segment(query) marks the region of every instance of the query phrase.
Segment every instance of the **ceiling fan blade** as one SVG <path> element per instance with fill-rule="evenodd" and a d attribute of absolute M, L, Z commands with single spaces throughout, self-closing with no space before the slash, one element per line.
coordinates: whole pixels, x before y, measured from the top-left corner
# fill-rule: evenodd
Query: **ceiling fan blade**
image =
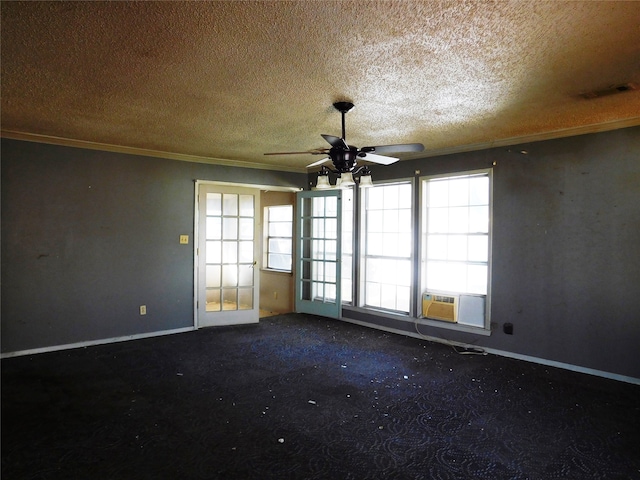
<path fill-rule="evenodd" d="M 291 152 L 274 152 L 264 153 L 264 155 L 283 155 L 304 154 L 310 154 L 314 155 L 327 154 L 329 149 L 323 148 L 317 148 L 319 149 L 307 150 L 309 151 Z"/>
<path fill-rule="evenodd" d="M 360 151 L 369 152 L 373 152 L 383 154 L 389 153 L 406 152 L 420 152 L 424 150 L 424 145 L 420 143 L 412 143 L 410 144 L 405 144 L 383 145 L 379 146 L 363 147 Z"/>
<path fill-rule="evenodd" d="M 317 166 L 327 162 L 331 160 L 329 157 L 323 159 L 312 163 L 306 166 L 306 168 L 309 168 Z"/>
<path fill-rule="evenodd" d="M 366 152 L 362 152 L 357 156 L 361 158 L 366 161 L 383 165 L 389 165 L 398 161 L 399 158 L 384 156 Z"/>
<path fill-rule="evenodd" d="M 331 147 L 347 149 L 349 148 L 344 139 L 335 136 L 323 134 L 320 135 L 329 143 L 333 146 Z"/>

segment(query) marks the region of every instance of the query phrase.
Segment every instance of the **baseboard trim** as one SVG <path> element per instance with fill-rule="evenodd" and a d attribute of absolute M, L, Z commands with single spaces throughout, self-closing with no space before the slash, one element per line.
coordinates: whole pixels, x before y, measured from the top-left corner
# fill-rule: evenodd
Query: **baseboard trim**
<path fill-rule="evenodd" d="M 173 329 L 146 333 L 88 341 L 69 344 L 58 345 L 33 349 L 10 352 L 0 354 L 0 359 L 36 354 L 87 347 L 106 344 L 142 339 L 173 334 L 183 333 L 195 330 L 195 327 L 185 327 L 187 328 Z"/>
<path fill-rule="evenodd" d="M 632 384 L 640 385 L 640 378 L 633 377 L 575 365 L 522 354 L 474 345 L 457 342 L 405 330 L 382 326 L 345 317 L 341 317 L 340 320 L 351 323 L 392 333 L 435 342 L 443 344 L 476 349 L 480 348 L 487 353 L 500 356 L 563 369 L 596 376 Z"/>

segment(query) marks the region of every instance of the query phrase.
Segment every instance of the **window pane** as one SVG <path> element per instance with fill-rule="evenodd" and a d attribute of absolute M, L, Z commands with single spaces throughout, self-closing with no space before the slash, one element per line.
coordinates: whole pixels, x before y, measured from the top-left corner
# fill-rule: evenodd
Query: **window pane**
<path fill-rule="evenodd" d="M 210 240 L 221 239 L 222 232 L 221 221 L 221 217 L 206 217 L 206 238 Z"/>
<path fill-rule="evenodd" d="M 222 194 L 218 193 L 207 193 L 206 210 L 206 215 L 219 216 L 222 214 Z"/>
<path fill-rule="evenodd" d="M 291 222 L 293 217 L 293 205 L 284 205 L 282 206 L 273 206 L 269 207 L 269 222 Z"/>
<path fill-rule="evenodd" d="M 369 211 L 367 214 L 367 232 L 382 232 L 384 224 L 383 219 L 384 212 L 380 210 L 373 211 Z"/>
<path fill-rule="evenodd" d="M 238 285 L 241 287 L 253 286 L 254 269 L 246 265 L 242 265 L 244 266 L 240 266 L 239 271 Z"/>
<path fill-rule="evenodd" d="M 269 254 L 269 258 L 268 263 L 269 263 L 269 267 L 274 269 L 290 271 L 292 267 L 292 256 L 283 254 Z"/>
<path fill-rule="evenodd" d="M 223 215 L 228 216 L 238 216 L 238 194 L 223 194 Z"/>
<path fill-rule="evenodd" d="M 268 251 L 272 253 L 281 253 L 292 254 L 292 244 L 290 240 L 278 238 L 271 238 L 268 242 Z"/>
<path fill-rule="evenodd" d="M 467 261 L 467 237 L 463 235 L 450 235 L 447 237 L 448 241 L 448 259 L 456 261 Z"/>
<path fill-rule="evenodd" d="M 241 263 L 248 263 L 252 264 L 255 260 L 254 255 L 254 246 L 253 241 L 239 241 L 238 262 Z"/>
<path fill-rule="evenodd" d="M 238 265 L 223 265 L 222 270 L 222 287 L 236 287 L 238 280 Z"/>
<path fill-rule="evenodd" d="M 239 215 L 245 217 L 254 217 L 254 195 L 239 195 Z"/>
<path fill-rule="evenodd" d="M 221 285 L 221 265 L 207 265 L 205 273 L 206 277 L 206 288 L 219 288 Z"/>
<path fill-rule="evenodd" d="M 423 290 L 431 290 L 458 293 L 486 294 L 489 251 L 489 199 L 490 179 L 488 174 L 473 174 L 454 177 L 424 180 L 425 197 L 422 204 L 426 206 L 424 230 L 422 233 L 425 244 L 421 275 Z"/>
<path fill-rule="evenodd" d="M 448 182 L 440 180 L 436 180 L 428 182 L 428 207 L 441 207 L 448 206 L 448 200 L 449 196 L 448 189 Z"/>
<path fill-rule="evenodd" d="M 337 238 L 337 220 L 334 218 L 329 218 L 325 220 L 325 236 L 326 238 L 335 239 Z"/>
<path fill-rule="evenodd" d="M 477 176 L 475 177 L 471 177 L 469 181 L 469 205 L 489 205 L 489 178 L 486 176 Z"/>
<path fill-rule="evenodd" d="M 384 231 L 389 232 L 399 232 L 399 210 L 386 210 L 383 214 L 383 220 L 382 224 L 384 225 Z M 377 231 L 383 231 L 382 229 Z"/>
<path fill-rule="evenodd" d="M 489 221 L 489 206 L 475 206 L 469 208 L 469 227 L 468 231 L 471 233 L 488 233 Z"/>
<path fill-rule="evenodd" d="M 223 300 L 223 304 L 222 309 L 226 311 L 238 310 L 237 299 L 237 289 L 229 289 L 227 290 L 223 290 L 222 294 Z"/>
<path fill-rule="evenodd" d="M 238 218 L 223 218 L 223 239 L 228 240 L 234 240 L 238 238 Z"/>
<path fill-rule="evenodd" d="M 465 206 L 468 204 L 469 192 L 469 182 L 468 178 L 460 178 L 458 179 L 454 179 L 449 181 L 449 206 Z"/>
<path fill-rule="evenodd" d="M 410 183 L 374 186 L 367 189 L 364 194 L 365 202 L 365 263 L 363 279 L 365 297 L 363 303 L 369 306 L 404 312 L 410 312 L 410 289 L 412 278 L 411 258 L 413 253 L 412 212 L 412 187 Z"/>
<path fill-rule="evenodd" d="M 282 237 L 287 237 L 292 238 L 292 222 L 285 223 L 281 222 L 277 222 L 275 223 L 269 223 L 268 234 L 269 236 Z"/>
<path fill-rule="evenodd" d="M 447 208 L 430 208 L 428 214 L 428 231 L 431 233 L 447 233 L 449 230 L 449 212 Z"/>
<path fill-rule="evenodd" d="M 384 204 L 383 199 L 383 192 L 382 188 L 372 187 L 374 188 L 369 188 L 365 190 L 367 199 L 366 201 L 367 205 L 367 210 L 369 211 L 374 210 L 378 210 L 382 209 Z"/>
<path fill-rule="evenodd" d="M 224 241 L 223 244 L 223 255 L 224 263 L 238 263 L 238 242 L 232 241 Z"/>
<path fill-rule="evenodd" d="M 487 265 L 469 265 L 468 270 L 468 292 L 471 293 L 487 295 L 487 277 L 488 269 Z"/>
<path fill-rule="evenodd" d="M 253 307 L 253 289 L 249 288 L 242 288 L 238 290 L 238 306 L 239 310 L 251 310 Z"/>
<path fill-rule="evenodd" d="M 324 217 L 325 215 L 325 205 L 324 198 L 320 197 L 316 197 L 311 199 L 313 208 L 312 216 L 317 217 Z"/>
<path fill-rule="evenodd" d="M 488 235 L 473 235 L 468 237 L 468 257 L 469 261 L 478 262 L 488 262 Z"/>
<path fill-rule="evenodd" d="M 327 240 L 325 243 L 325 259 L 335 261 L 337 260 L 337 241 L 335 240 Z"/>
<path fill-rule="evenodd" d="M 398 240 L 398 234 L 394 232 L 394 233 L 382 233 L 383 250 L 382 255 L 387 257 L 398 256 L 403 252 L 399 249 Z"/>
<path fill-rule="evenodd" d="M 254 235 L 254 218 L 239 218 L 239 238 L 244 240 L 249 239 L 253 239 Z"/>
<path fill-rule="evenodd" d="M 333 196 L 329 197 L 326 197 L 325 200 L 326 200 L 325 207 L 325 216 L 328 217 L 337 217 L 338 207 L 338 201 L 337 197 Z"/>
<path fill-rule="evenodd" d="M 397 209 L 399 206 L 399 189 L 397 185 L 391 185 L 384 187 L 383 192 L 383 204 L 381 208 L 388 209 Z"/>
<path fill-rule="evenodd" d="M 444 235 L 429 235 L 427 242 L 427 258 L 435 260 L 447 260 L 447 255 L 448 246 L 447 240 L 448 236 Z"/>
<path fill-rule="evenodd" d="M 411 209 L 413 203 L 412 199 L 413 195 L 412 194 L 413 190 L 411 184 L 405 184 L 397 186 L 399 190 L 398 195 L 398 207 L 402 209 Z"/>
<path fill-rule="evenodd" d="M 413 239 L 411 231 L 406 233 L 400 233 L 397 235 L 396 256 L 410 258 L 412 253 L 412 245 Z"/>
<path fill-rule="evenodd" d="M 267 228 L 266 226 L 267 237 L 264 247 L 266 251 L 266 260 L 267 268 L 290 271 L 292 270 L 293 228 L 293 205 L 280 205 L 266 207 Z"/>
<path fill-rule="evenodd" d="M 222 242 L 218 241 L 206 241 L 206 264 L 217 264 L 221 263 L 222 259 Z"/>
<path fill-rule="evenodd" d="M 365 287 L 365 304 L 369 306 L 380 307 L 381 303 L 380 293 L 381 295 L 380 287 L 380 283 L 366 282 Z"/>
<path fill-rule="evenodd" d="M 412 227 L 411 210 L 409 209 L 404 209 L 397 212 L 398 224 L 398 232 L 410 233 L 412 231 Z"/>
<path fill-rule="evenodd" d="M 366 242 L 367 242 L 366 247 L 366 254 L 376 256 L 382 255 L 383 251 L 383 235 L 380 233 L 367 233 Z"/>
<path fill-rule="evenodd" d="M 456 207 L 449 209 L 449 233 L 464 233 L 468 232 L 468 226 L 469 222 L 468 217 L 468 207 Z"/>
<path fill-rule="evenodd" d="M 206 312 L 217 311 L 221 311 L 221 292 L 218 288 L 213 290 L 206 290 Z"/>

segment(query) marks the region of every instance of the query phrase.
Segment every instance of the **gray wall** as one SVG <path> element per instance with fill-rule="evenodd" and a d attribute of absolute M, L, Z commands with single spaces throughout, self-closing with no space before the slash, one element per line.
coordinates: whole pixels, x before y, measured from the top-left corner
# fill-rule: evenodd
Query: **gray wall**
<path fill-rule="evenodd" d="M 2 140 L 2 352 L 7 352 L 192 326 L 193 265 L 192 246 L 178 245 L 178 235 L 187 233 L 193 239 L 193 179 L 305 186 L 307 176 L 205 165 L 7 140 Z M 417 168 L 423 175 L 491 166 L 495 161 L 494 180 L 492 318 L 495 328 L 490 338 L 426 326 L 420 327 L 424 334 L 638 378 L 640 377 L 640 127 L 589 135 L 405 162 L 389 167 L 373 167 L 374 180 L 413 177 Z M 414 333 L 412 323 L 349 311 L 350 318 Z M 514 335 L 502 333 L 504 322 L 514 323 Z M 144 318 L 138 315 L 138 305 L 147 304 L 150 312 Z"/>
<path fill-rule="evenodd" d="M 194 179 L 304 187 L 306 175 L 216 166 L 2 139 L 2 304 L 1 349 L 3 353 L 189 327 L 193 325 L 193 275 Z M 189 234 L 189 245 L 179 245 L 180 234 Z M 143 303 L 149 309 L 146 316 L 139 316 L 139 307 Z"/>
<path fill-rule="evenodd" d="M 420 331 L 424 334 L 632 377 L 640 378 L 640 127 L 608 132 L 440 157 L 411 162 L 401 162 L 396 168 L 374 167 L 373 180 L 412 177 L 417 168 L 423 175 L 491 166 L 495 161 L 494 174 L 492 319 L 494 329 L 490 337 L 459 333 L 435 327 L 421 326 Z M 358 312 L 345 312 L 349 318 L 415 333 L 413 323 L 376 317 Z M 503 334 L 502 325 L 508 321 L 514 324 L 514 335 Z"/>

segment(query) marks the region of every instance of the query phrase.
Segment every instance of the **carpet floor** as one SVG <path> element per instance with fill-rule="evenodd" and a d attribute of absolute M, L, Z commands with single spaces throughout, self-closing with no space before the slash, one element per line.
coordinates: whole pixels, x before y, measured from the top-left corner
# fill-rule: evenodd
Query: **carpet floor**
<path fill-rule="evenodd" d="M 309 315 L 289 314 L 264 318 L 258 325 L 209 328 L 187 333 L 2 360 L 2 479 L 355 479 L 530 479 L 640 479 L 640 386 L 491 355 L 461 355 L 448 346 Z"/>

